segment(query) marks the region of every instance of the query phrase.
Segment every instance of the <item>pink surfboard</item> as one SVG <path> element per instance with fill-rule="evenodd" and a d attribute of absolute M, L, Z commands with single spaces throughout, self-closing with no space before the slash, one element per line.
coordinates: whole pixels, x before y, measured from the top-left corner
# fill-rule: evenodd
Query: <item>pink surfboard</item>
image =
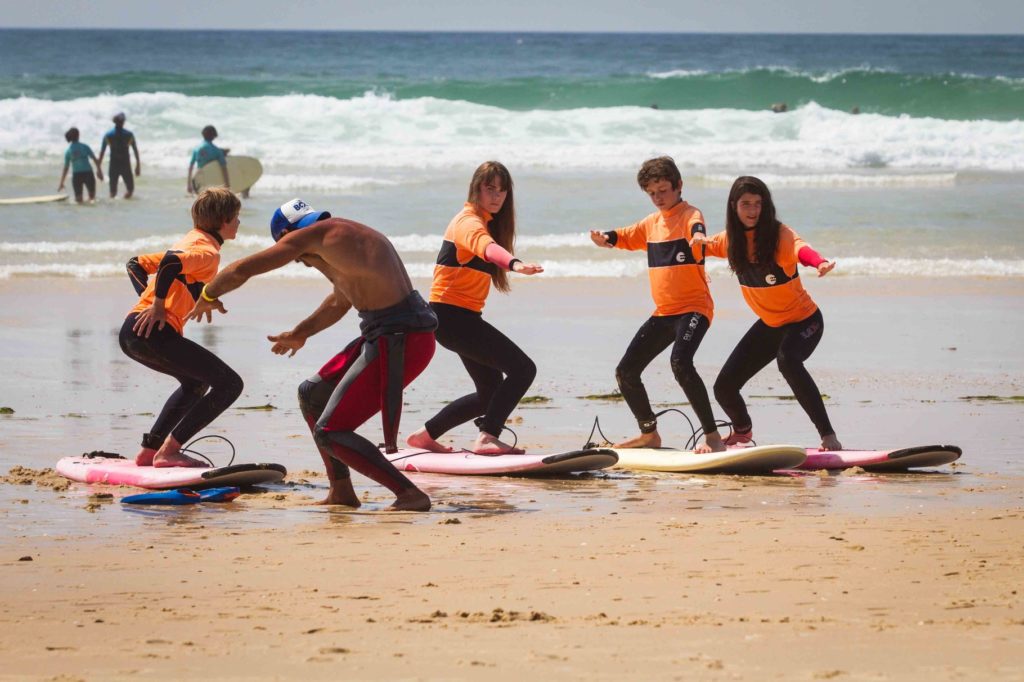
<path fill-rule="evenodd" d="M 808 470 L 841 469 L 859 466 L 869 471 L 884 472 L 905 471 L 912 468 L 934 467 L 948 464 L 957 460 L 963 454 L 960 447 L 948 445 L 928 445 L 892 450 L 852 450 L 828 451 L 812 448 L 807 448 L 807 459 L 798 468 Z"/>
<path fill-rule="evenodd" d="M 76 482 L 116 485 L 127 485 L 151 489 L 191 488 L 196 489 L 211 487 L 234 486 L 240 487 L 277 482 L 283 479 L 287 472 L 283 465 L 268 463 L 242 464 L 224 467 L 198 468 L 137 466 L 133 460 L 123 458 L 78 456 L 61 458 L 56 465 L 57 472 L 67 478 Z"/>
<path fill-rule="evenodd" d="M 408 472 L 436 473 L 459 475 L 497 475 L 542 476 L 599 470 L 612 466 L 619 460 L 617 454 L 609 449 L 597 448 L 553 454 L 481 455 L 464 450 L 451 453 L 437 453 L 414 449 L 401 449 L 397 453 L 384 455 L 399 469 Z"/>

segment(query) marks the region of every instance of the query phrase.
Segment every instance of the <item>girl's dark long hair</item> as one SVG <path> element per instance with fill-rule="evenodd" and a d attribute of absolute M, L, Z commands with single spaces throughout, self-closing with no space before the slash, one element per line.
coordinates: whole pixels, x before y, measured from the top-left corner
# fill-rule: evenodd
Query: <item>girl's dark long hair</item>
<path fill-rule="evenodd" d="M 726 228 L 728 239 L 728 261 L 733 272 L 739 274 L 748 270 L 752 263 L 768 264 L 774 260 L 778 245 L 780 225 L 770 191 L 764 182 L 753 176 L 741 176 L 735 180 L 729 193 L 726 217 Z M 755 228 L 753 260 L 748 255 L 746 228 L 740 219 L 737 210 L 737 204 L 741 196 L 748 193 L 758 195 L 762 200 L 761 214 Z"/>
<path fill-rule="evenodd" d="M 496 161 L 486 161 L 477 168 L 471 180 L 467 201 L 477 206 L 482 186 L 486 183 L 496 184 L 508 192 L 501 208 L 488 224 L 488 231 L 497 243 L 509 252 L 514 254 L 515 230 L 515 215 L 513 183 L 510 173 L 504 165 Z M 496 268 L 491 276 L 493 285 L 499 292 L 509 292 L 508 273 L 500 268 Z"/>

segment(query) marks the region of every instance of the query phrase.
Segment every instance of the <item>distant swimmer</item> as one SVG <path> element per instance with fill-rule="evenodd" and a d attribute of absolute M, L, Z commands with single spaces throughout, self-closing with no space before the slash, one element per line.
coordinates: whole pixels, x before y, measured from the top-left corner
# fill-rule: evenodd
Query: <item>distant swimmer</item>
<path fill-rule="evenodd" d="M 459 425 L 477 419 L 478 434 L 470 449 L 479 454 L 522 454 L 523 450 L 502 442 L 500 437 L 506 421 L 536 377 L 536 365 L 517 345 L 483 318 L 482 311 L 492 286 L 503 293 L 508 291 L 509 272 L 532 275 L 544 272 L 539 264 L 522 262 L 512 253 L 516 228 L 512 178 L 507 168 L 499 162 L 489 161 L 479 165 L 472 177 L 466 202 L 447 227 L 434 270 L 429 304 L 439 319 L 437 342 L 457 354 L 474 385 L 474 391 L 451 401 L 406 440 L 410 447 L 448 453 L 452 449 L 439 443 L 437 438 Z"/>
<path fill-rule="evenodd" d="M 90 160 L 96 163 L 96 174 L 102 182 L 103 176 L 101 164 L 89 146 L 79 142 L 80 133 L 76 127 L 72 127 L 65 134 L 65 138 L 70 144 L 65 153 L 63 170 L 58 187 L 58 192 L 64 190 L 66 177 L 70 166 L 72 170 L 72 185 L 76 202 L 83 203 L 83 189 L 87 189 L 90 203 L 95 200 L 96 181 L 90 164 Z"/>
<path fill-rule="evenodd" d="M 771 105 L 771 110 L 775 113 L 783 113 L 788 111 L 788 105 L 784 102 L 778 102 Z"/>
<path fill-rule="evenodd" d="M 198 190 L 193 184 L 193 171 L 197 168 L 202 168 L 208 164 L 215 161 L 221 166 L 225 187 L 229 187 L 230 183 L 226 157 L 231 149 L 223 149 L 215 145 L 212 141 L 219 135 L 214 125 L 206 125 L 201 132 L 204 142 L 194 149 L 189 164 L 187 180 L 187 190 L 190 195 Z"/>
<path fill-rule="evenodd" d="M 425 511 L 431 507 L 430 499 L 384 457 L 375 444 L 354 431 L 378 412 L 382 413 L 386 452 L 396 452 L 404 388 L 426 368 L 434 353 L 437 318 L 415 288 L 393 244 L 385 235 L 365 225 L 316 210 L 299 198 L 282 205 L 272 216 L 270 228 L 276 245 L 230 264 L 204 288 L 189 319 L 211 318 L 213 311 L 227 312 L 219 299 L 254 277 L 298 261 L 321 272 L 332 284 L 332 291 L 317 309 L 291 330 L 267 337 L 275 354 L 292 356 L 305 345 L 308 338 L 334 325 L 353 307 L 360 316 L 360 335 L 298 388 L 299 405 L 326 468 L 331 486 L 323 503 L 359 507 L 360 502 L 353 489 L 349 466 L 387 488 L 397 497 L 391 509 Z"/>
<path fill-rule="evenodd" d="M 141 176 L 141 164 L 135 138 L 132 132 L 124 128 L 126 115 L 122 112 L 115 115 L 112 119 L 114 127 L 105 134 L 103 138 L 98 162 L 102 163 L 108 144 L 110 148 L 110 160 L 108 168 L 108 175 L 110 190 L 110 197 L 113 198 L 117 195 L 119 179 L 123 179 L 125 186 L 125 199 L 132 198 L 134 191 L 134 186 L 129 149 L 134 152 L 135 160 L 134 176 Z"/>
<path fill-rule="evenodd" d="M 646 252 L 651 293 L 656 306 L 652 315 L 639 328 L 615 370 L 616 380 L 623 397 L 638 423 L 640 435 L 614 446 L 622 448 L 659 448 L 662 443 L 648 393 L 642 381 L 642 373 L 657 356 L 671 345 L 671 370 L 698 417 L 706 440 L 697 446 L 694 452 L 705 453 L 724 450 L 725 446 L 717 428 L 706 386 L 694 366 L 694 356 L 711 324 L 713 313 L 713 302 L 705 273 L 703 252 L 690 248 L 688 241 L 694 236 L 706 232 L 705 221 L 701 211 L 681 198 L 683 182 L 678 168 L 671 157 L 658 157 L 644 162 L 636 177 L 640 188 L 658 210 L 632 225 L 608 231 L 591 230 L 590 239 L 599 247 Z"/>
<path fill-rule="evenodd" d="M 216 274 L 220 261 L 220 250 L 224 241 L 236 238 L 239 226 L 240 201 L 227 189 L 215 188 L 203 192 L 195 201 L 191 210 L 194 228 L 166 251 L 135 256 L 127 262 L 129 277 L 140 298 L 123 323 L 119 337 L 120 347 L 126 355 L 148 368 L 176 379 L 180 385 L 170 396 L 150 430 L 142 436 L 142 447 L 135 460 L 140 467 L 207 466 L 205 462 L 193 459 L 180 451 L 182 445 L 215 419 L 237 399 L 243 388 L 243 381 L 228 365 L 206 348 L 184 337 L 183 328 L 204 284 Z"/>
<path fill-rule="evenodd" d="M 853 106 L 850 113 L 855 115 L 860 113 L 860 110 L 859 106 Z"/>
<path fill-rule="evenodd" d="M 771 362 L 775 362 L 799 403 L 819 431 L 822 450 L 838 450 L 842 447 L 830 422 L 820 391 L 804 365 L 822 338 L 824 325 L 822 313 L 802 285 L 797 265 L 814 268 L 820 278 L 832 271 L 836 263 L 823 258 L 792 229 L 778 220 L 770 191 L 760 179 L 744 175 L 733 182 L 726 208 L 726 230 L 709 238 L 697 233 L 690 242 L 693 247 L 704 247 L 708 256 L 727 258 L 731 269 L 737 276 L 744 299 L 759 318 L 739 342 L 721 369 L 714 387 L 715 397 L 732 422 L 733 432 L 725 441 L 730 446 L 752 441 L 752 422 L 740 390 L 746 383 Z"/>

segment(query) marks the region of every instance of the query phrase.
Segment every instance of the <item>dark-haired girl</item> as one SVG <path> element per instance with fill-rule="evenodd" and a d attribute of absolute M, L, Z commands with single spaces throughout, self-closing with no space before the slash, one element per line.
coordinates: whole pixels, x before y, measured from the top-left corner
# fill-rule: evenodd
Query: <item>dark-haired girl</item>
<path fill-rule="evenodd" d="M 96 178 L 93 174 L 90 160 L 96 164 L 96 172 L 99 179 L 103 181 L 103 175 L 100 163 L 89 146 L 79 141 L 80 137 L 79 129 L 72 127 L 65 133 L 65 140 L 70 143 L 65 155 L 63 170 L 57 191 L 63 191 L 69 167 L 72 169 L 72 186 L 76 203 L 83 203 L 83 189 L 88 191 L 88 198 L 91 203 L 95 200 L 96 184 Z"/>
<path fill-rule="evenodd" d="M 691 246 L 705 245 L 705 255 L 726 258 L 739 281 L 744 299 L 759 318 L 740 341 L 724 365 L 714 386 L 715 397 L 733 424 L 733 433 L 725 441 L 729 446 L 752 440 L 752 422 L 740 391 L 749 380 L 774 359 L 794 395 L 819 432 L 822 450 L 838 450 L 842 447 L 829 420 L 820 392 L 804 365 L 820 341 L 824 326 L 822 313 L 803 287 L 799 277 L 798 264 L 816 268 L 819 278 L 831 271 L 836 263 L 824 259 L 793 230 L 779 221 L 768 187 L 758 178 L 744 175 L 735 181 L 729 193 L 725 231 L 709 238 L 699 233 L 691 240 Z"/>
<path fill-rule="evenodd" d="M 531 275 L 543 272 L 541 265 L 524 263 L 513 256 L 515 236 L 515 215 L 512 179 L 506 166 L 491 160 L 478 167 L 473 175 L 464 207 L 448 225 L 435 267 L 429 303 L 438 317 L 436 340 L 442 346 L 458 354 L 477 389 L 451 402 L 407 439 L 409 446 L 447 453 L 450 449 L 436 440 L 452 428 L 480 417 L 479 434 L 472 448 L 477 454 L 507 454 L 524 452 L 499 440 L 505 422 L 536 377 L 536 365 L 520 348 L 494 327 L 482 319 L 482 311 L 491 286 L 502 292 L 509 291 L 508 272 Z"/>

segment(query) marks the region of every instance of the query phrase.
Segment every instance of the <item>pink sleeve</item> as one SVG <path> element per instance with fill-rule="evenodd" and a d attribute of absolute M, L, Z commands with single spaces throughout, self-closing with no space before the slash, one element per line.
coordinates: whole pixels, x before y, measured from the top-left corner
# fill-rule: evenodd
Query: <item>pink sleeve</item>
<path fill-rule="evenodd" d="M 822 263 L 827 261 L 821 255 L 808 245 L 805 245 L 798 250 L 798 257 L 801 264 L 816 268 Z"/>
<path fill-rule="evenodd" d="M 511 261 L 515 259 L 512 254 L 495 242 L 488 244 L 485 250 L 485 260 L 496 265 L 505 270 L 511 270 Z"/>

